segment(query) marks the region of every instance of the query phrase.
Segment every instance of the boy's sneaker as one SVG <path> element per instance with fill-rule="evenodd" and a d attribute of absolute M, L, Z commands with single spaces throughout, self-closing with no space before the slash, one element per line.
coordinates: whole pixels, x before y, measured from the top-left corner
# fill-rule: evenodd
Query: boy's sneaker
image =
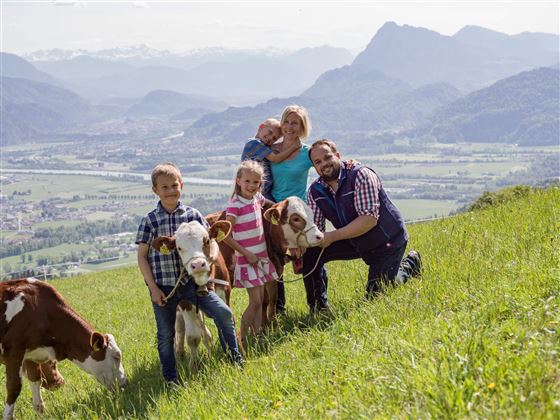
<path fill-rule="evenodd" d="M 179 380 L 169 380 L 171 381 L 166 381 L 166 388 L 168 392 L 171 392 L 176 391 L 182 388 L 182 386 Z"/>
<path fill-rule="evenodd" d="M 421 256 L 419 252 L 415 250 L 412 250 L 408 253 L 407 258 L 411 264 L 411 277 L 420 277 L 422 273 L 422 261 Z"/>

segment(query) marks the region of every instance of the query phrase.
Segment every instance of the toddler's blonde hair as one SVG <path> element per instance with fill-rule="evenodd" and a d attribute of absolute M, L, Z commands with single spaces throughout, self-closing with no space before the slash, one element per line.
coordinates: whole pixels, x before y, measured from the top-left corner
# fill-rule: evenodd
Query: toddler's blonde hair
<path fill-rule="evenodd" d="M 262 122 L 258 127 L 257 131 L 255 135 L 255 138 L 257 138 L 261 127 L 269 127 L 275 129 L 281 129 L 281 125 L 279 120 L 275 118 L 268 118 Z"/>

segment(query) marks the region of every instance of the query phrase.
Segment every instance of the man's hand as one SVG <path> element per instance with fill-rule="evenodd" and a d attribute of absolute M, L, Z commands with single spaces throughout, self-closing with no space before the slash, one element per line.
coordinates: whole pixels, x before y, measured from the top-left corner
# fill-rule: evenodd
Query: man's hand
<path fill-rule="evenodd" d="M 326 248 L 331 245 L 331 244 L 337 240 L 336 236 L 335 231 L 324 232 L 324 236 L 321 242 L 319 242 L 318 246 L 322 248 Z"/>
<path fill-rule="evenodd" d="M 161 307 L 164 307 L 166 304 L 165 295 L 163 291 L 156 285 L 153 286 L 155 287 L 150 287 L 149 289 L 152 302 L 156 304 Z"/>

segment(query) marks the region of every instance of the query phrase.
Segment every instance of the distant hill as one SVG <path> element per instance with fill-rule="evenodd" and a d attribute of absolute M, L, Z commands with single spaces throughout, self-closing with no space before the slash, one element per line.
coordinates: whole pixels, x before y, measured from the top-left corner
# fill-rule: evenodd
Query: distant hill
<path fill-rule="evenodd" d="M 364 51 L 357 56 L 352 65 L 358 67 L 373 69 L 402 80 L 414 86 L 440 82 L 450 83 L 466 93 L 489 85 L 498 80 L 520 72 L 542 66 L 550 66 L 559 61 L 558 35 L 544 34 L 521 34 L 512 36 L 477 27 L 466 27 L 452 37 L 442 35 L 432 30 L 406 25 L 400 26 L 393 22 L 387 22 L 380 28 Z"/>
<path fill-rule="evenodd" d="M 323 74 L 312 87 L 305 91 L 296 101 L 307 98 L 317 100 L 320 108 L 311 110 L 318 119 L 316 126 L 320 132 L 338 130 L 374 130 L 414 125 L 428 115 L 436 108 L 459 97 L 461 93 L 451 85 L 441 83 L 424 86 L 418 89 L 414 89 L 409 85 L 401 80 L 389 77 L 377 71 L 352 65 L 330 71 Z"/>
<path fill-rule="evenodd" d="M 39 134 L 73 126 L 77 124 L 93 120 L 95 116 L 95 110 L 84 100 L 72 92 L 49 84 L 18 78 L 0 77 L 1 105 L 0 111 L 2 119 L 1 133 L 2 143 L 7 144 Z"/>
<path fill-rule="evenodd" d="M 305 48 L 290 54 L 266 54 L 262 52 L 238 51 L 232 50 L 218 51 L 210 50 L 183 56 L 162 52 L 158 55 L 154 50 L 143 48 L 122 51 L 118 49 L 101 52 L 89 57 L 85 51 L 76 57 L 67 51 L 39 52 L 28 56 L 42 61 L 36 61 L 38 67 L 64 80 L 79 94 L 94 101 L 99 101 L 109 97 L 141 97 L 154 90 L 169 90 L 187 94 L 198 94 L 240 103 L 255 102 L 276 96 L 288 96 L 299 93 L 310 86 L 322 72 L 350 63 L 354 57 L 348 50 L 326 46 L 312 48 Z"/>
<path fill-rule="evenodd" d="M 185 114 L 182 118 L 176 118 L 185 120 L 191 110 L 199 117 L 204 114 L 223 110 L 228 107 L 226 103 L 216 100 L 198 95 L 187 95 L 171 91 L 157 90 L 149 93 L 138 102 L 131 106 L 126 113 L 127 116 L 132 116 L 136 117 L 162 115 L 172 116 L 178 114 L 180 115 Z"/>
<path fill-rule="evenodd" d="M 528 146 L 558 144 L 560 137 L 559 95 L 560 91 L 560 70 L 551 68 L 541 68 L 519 74 L 500 81 L 487 88 L 476 91 L 437 110 L 430 118 L 430 122 L 415 130 L 416 135 L 431 135 L 441 142 L 467 141 L 472 142 L 505 142 Z"/>
<path fill-rule="evenodd" d="M 14 54 L 0 52 L 0 74 L 2 77 L 21 78 L 32 80 L 45 83 L 56 84 L 60 84 L 55 78 L 48 74 L 38 70 L 31 64 L 22 58 Z"/>
<path fill-rule="evenodd" d="M 309 110 L 313 128 L 312 138 L 334 135 L 338 132 L 367 131 L 400 128 L 409 128 L 423 121 L 438 107 L 451 102 L 460 96 L 460 92 L 451 85 L 443 83 L 428 85 L 415 89 L 403 81 L 389 77 L 378 71 L 351 66 L 345 66 L 341 68 L 329 71 L 320 76 L 314 85 L 298 96 L 271 100 L 253 107 L 230 108 L 221 113 L 206 116 L 185 130 L 185 137 L 192 140 L 201 139 L 212 139 L 218 142 L 227 142 L 231 139 L 245 139 L 254 134 L 255 129 L 259 122 L 268 117 L 279 117 L 284 107 L 294 103 L 304 106 Z"/>
<path fill-rule="evenodd" d="M 45 61 L 36 61 L 32 64 L 37 68 L 59 79 L 76 83 L 80 80 L 93 78 L 94 79 L 132 71 L 134 67 L 124 62 L 106 60 L 85 55 L 79 55 L 67 60 Z"/>

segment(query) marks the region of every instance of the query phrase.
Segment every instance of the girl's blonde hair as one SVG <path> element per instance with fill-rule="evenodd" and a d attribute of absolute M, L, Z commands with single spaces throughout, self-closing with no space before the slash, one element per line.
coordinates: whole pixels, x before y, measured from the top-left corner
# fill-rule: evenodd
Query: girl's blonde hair
<path fill-rule="evenodd" d="M 311 131 L 311 122 L 307 111 L 304 107 L 297 105 L 288 105 L 284 110 L 281 119 L 280 124 L 282 127 L 287 117 L 292 113 L 296 113 L 300 117 L 302 125 L 302 131 L 299 136 L 300 140 L 302 140 L 308 137 Z"/>
<path fill-rule="evenodd" d="M 244 160 L 239 166 L 236 172 L 234 180 L 234 188 L 231 196 L 232 198 L 236 195 L 240 194 L 241 190 L 237 182 L 242 176 L 244 172 L 251 172 L 256 174 L 260 176 L 261 184 L 260 189 L 262 189 L 262 185 L 264 181 L 264 171 L 263 167 L 259 162 L 251 160 Z"/>

